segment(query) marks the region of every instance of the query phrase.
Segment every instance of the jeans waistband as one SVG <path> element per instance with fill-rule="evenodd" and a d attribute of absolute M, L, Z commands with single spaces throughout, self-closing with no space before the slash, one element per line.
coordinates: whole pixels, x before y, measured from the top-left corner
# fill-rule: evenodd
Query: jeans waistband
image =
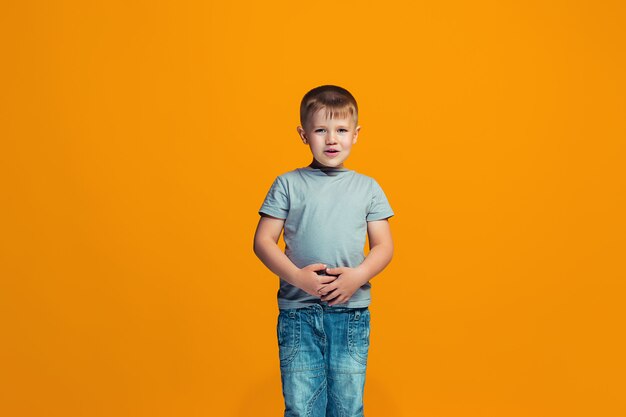
<path fill-rule="evenodd" d="M 340 306 L 330 306 L 327 304 L 318 303 L 320 304 L 313 304 L 303 307 L 298 308 L 282 309 L 278 309 L 286 312 L 293 312 L 297 311 L 302 312 L 317 311 L 327 313 L 336 313 L 357 312 L 361 312 L 365 311 L 369 309 L 369 307 L 359 307 L 355 308 Z"/>

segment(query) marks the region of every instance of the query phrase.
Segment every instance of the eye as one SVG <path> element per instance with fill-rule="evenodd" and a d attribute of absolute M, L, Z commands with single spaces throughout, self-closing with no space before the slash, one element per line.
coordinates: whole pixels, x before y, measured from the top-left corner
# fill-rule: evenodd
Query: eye
<path fill-rule="evenodd" d="M 315 133 L 321 133 L 325 131 L 325 129 L 321 128 L 317 129 L 316 128 Z"/>
<path fill-rule="evenodd" d="M 340 127 L 339 132 L 344 133 L 348 132 L 348 130 L 343 128 L 341 128 Z"/>

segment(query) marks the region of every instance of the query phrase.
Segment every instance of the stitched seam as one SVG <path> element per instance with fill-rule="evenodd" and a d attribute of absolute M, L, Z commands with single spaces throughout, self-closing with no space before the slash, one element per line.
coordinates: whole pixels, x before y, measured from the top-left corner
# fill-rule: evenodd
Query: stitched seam
<path fill-rule="evenodd" d="M 326 380 L 325 378 L 322 382 L 322 383 L 311 399 L 308 403 L 306 409 L 306 416 L 309 417 L 311 416 L 313 409 L 313 405 L 323 390 L 326 386 Z"/>
<path fill-rule="evenodd" d="M 295 337 L 294 345 L 291 352 L 285 359 L 280 361 L 280 367 L 287 367 L 294 359 L 299 351 L 301 343 L 301 319 L 299 315 L 297 315 L 295 320 L 298 320 L 294 324 L 295 328 L 295 332 L 294 339 Z"/>
<path fill-rule="evenodd" d="M 329 391 L 331 399 L 333 402 L 335 406 L 335 410 L 336 408 L 339 412 L 339 417 L 343 417 L 345 416 L 345 412 L 339 401 L 337 399 L 336 395 Z"/>
<path fill-rule="evenodd" d="M 359 354 L 356 348 L 356 344 L 358 339 L 357 333 L 359 330 L 360 323 L 355 323 L 355 321 L 350 321 L 349 317 L 348 330 L 348 350 L 351 357 L 357 362 L 362 365 L 367 365 L 367 358 Z"/>

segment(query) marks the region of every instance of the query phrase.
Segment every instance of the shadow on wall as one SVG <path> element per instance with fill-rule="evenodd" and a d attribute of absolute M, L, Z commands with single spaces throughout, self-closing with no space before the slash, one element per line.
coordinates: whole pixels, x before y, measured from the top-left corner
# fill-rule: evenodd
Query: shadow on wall
<path fill-rule="evenodd" d="M 279 369 L 274 372 L 270 372 L 251 381 L 247 384 L 242 383 L 241 391 L 242 397 L 237 417 L 282 417 L 284 412 L 284 407 Z M 368 374 L 365 387 L 364 414 L 369 417 L 401 417 L 390 393 L 392 388 L 384 386 L 382 381 L 372 378 Z"/>

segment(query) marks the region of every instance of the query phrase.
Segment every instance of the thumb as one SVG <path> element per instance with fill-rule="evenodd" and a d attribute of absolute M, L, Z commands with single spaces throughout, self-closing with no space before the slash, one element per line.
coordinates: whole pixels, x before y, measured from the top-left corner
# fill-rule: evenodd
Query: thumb
<path fill-rule="evenodd" d="M 304 267 L 303 269 L 314 271 L 323 270 L 326 268 L 326 264 L 318 263 L 314 263 L 316 264 L 311 264 Z"/>

